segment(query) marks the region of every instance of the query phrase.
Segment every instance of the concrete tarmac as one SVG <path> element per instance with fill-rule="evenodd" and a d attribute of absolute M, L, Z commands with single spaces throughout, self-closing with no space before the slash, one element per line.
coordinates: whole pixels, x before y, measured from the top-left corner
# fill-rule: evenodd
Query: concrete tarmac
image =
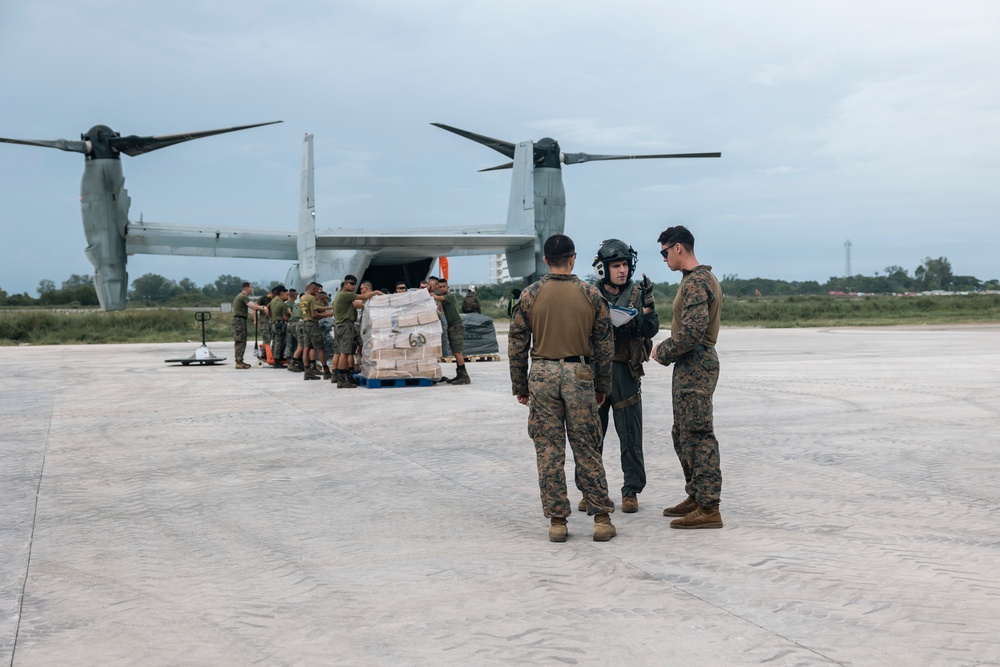
<path fill-rule="evenodd" d="M 504 335 L 500 340 L 504 361 L 470 364 L 471 386 L 346 390 L 269 368 L 167 366 L 162 360 L 191 354 L 197 344 L 0 348 L 0 665 L 749 665 L 1000 665 L 1000 325 L 777 330 L 723 329 L 720 338 L 721 380 L 716 396 L 716 430 L 721 446 L 724 479 L 721 530 L 673 531 L 660 510 L 683 499 L 683 480 L 670 441 L 670 370 L 650 362 L 643 385 L 647 482 L 638 514 L 613 514 L 619 536 L 607 543 L 592 542 L 592 519 L 575 512 L 566 544 L 549 543 L 540 505 L 533 447 L 526 433 L 527 410 L 511 397 Z M 622 478 L 613 429 L 604 446 L 609 485 L 617 502 Z M 232 361 L 232 343 L 218 342 L 211 349 Z"/>

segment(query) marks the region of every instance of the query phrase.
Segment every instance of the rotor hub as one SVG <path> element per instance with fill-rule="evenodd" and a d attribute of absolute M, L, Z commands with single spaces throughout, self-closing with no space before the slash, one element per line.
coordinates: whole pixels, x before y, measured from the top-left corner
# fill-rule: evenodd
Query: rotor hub
<path fill-rule="evenodd" d="M 551 138 L 545 137 L 536 142 L 534 148 L 535 167 L 541 167 L 559 169 L 561 168 L 561 152 L 558 142 Z"/>
<path fill-rule="evenodd" d="M 88 160 L 93 159 L 120 159 L 120 152 L 112 146 L 112 139 L 120 137 L 120 133 L 117 133 L 107 126 L 103 125 L 96 125 L 85 133 L 81 135 L 81 139 L 86 143 L 86 156 Z"/>

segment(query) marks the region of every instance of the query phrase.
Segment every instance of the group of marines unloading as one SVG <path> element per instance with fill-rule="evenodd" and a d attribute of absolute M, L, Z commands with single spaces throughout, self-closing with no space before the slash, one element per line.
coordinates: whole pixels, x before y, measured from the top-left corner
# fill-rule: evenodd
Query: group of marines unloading
<path fill-rule="evenodd" d="M 244 362 L 247 337 L 247 320 L 252 310 L 263 334 L 265 348 L 269 350 L 268 365 L 302 373 L 305 380 L 329 380 L 339 388 L 355 388 L 359 386 L 355 373 L 355 358 L 361 351 L 360 313 L 368 300 L 388 292 L 374 290 L 370 281 L 360 282 L 354 275 L 346 275 L 332 300 L 319 282 L 310 282 L 296 301 L 296 291 L 278 284 L 256 303 L 250 300 L 252 285 L 245 281 L 232 306 L 235 360 L 236 369 L 249 369 L 250 365 Z M 447 336 L 456 364 L 456 377 L 445 380 L 454 385 L 466 385 L 471 383 L 463 354 L 464 324 L 459 314 L 455 295 L 450 294 L 447 279 L 430 276 L 418 289 L 426 289 L 435 300 L 442 325 L 442 336 Z M 404 282 L 396 282 L 395 292 L 405 292 L 409 289 Z"/>

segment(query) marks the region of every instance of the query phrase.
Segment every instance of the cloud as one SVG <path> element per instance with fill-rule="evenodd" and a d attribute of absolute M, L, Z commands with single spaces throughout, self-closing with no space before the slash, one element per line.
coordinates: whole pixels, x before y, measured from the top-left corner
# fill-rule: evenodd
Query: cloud
<path fill-rule="evenodd" d="M 1000 71 L 985 73 L 977 80 L 968 79 L 958 62 L 924 72 L 860 83 L 854 91 L 840 102 L 818 132 L 820 145 L 815 154 L 835 158 L 846 172 L 892 187 L 916 190 L 931 188 L 994 190 L 1000 179 L 1000 132 L 998 126 L 1000 110 Z"/>
<path fill-rule="evenodd" d="M 798 173 L 802 171 L 802 169 L 786 166 L 780 166 L 778 167 L 766 168 L 759 171 L 767 176 L 783 176 Z"/>
<path fill-rule="evenodd" d="M 539 120 L 527 123 L 528 127 L 542 132 L 549 133 L 567 150 L 574 152 L 588 152 L 596 148 L 607 149 L 616 148 L 621 151 L 631 148 L 669 148 L 669 144 L 663 136 L 663 129 L 650 124 L 624 125 L 603 124 L 595 118 L 555 118 Z"/>

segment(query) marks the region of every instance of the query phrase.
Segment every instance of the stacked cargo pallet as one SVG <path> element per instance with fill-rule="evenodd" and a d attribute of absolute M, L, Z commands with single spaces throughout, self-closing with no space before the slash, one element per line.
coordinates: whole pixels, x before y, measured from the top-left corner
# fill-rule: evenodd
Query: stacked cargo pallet
<path fill-rule="evenodd" d="M 366 303 L 362 320 L 362 336 L 363 348 L 361 368 L 361 376 L 367 380 L 417 379 L 439 380 L 442 374 L 440 364 L 442 328 L 438 316 L 436 303 L 426 290 L 415 290 L 374 297 Z"/>

